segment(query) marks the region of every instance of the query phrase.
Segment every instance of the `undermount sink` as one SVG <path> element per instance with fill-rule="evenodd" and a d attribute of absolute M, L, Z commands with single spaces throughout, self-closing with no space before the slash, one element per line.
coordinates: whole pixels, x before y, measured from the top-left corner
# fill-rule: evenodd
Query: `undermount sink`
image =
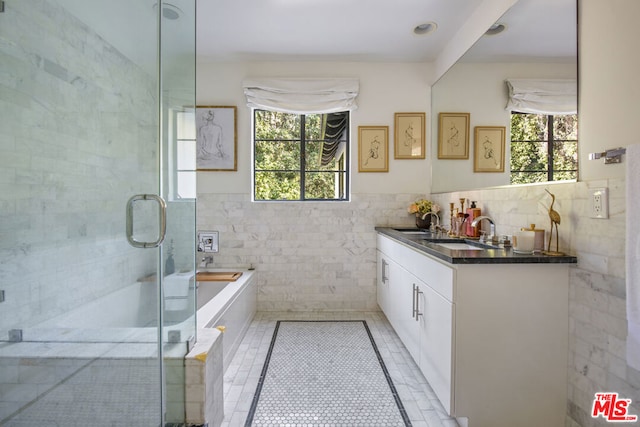
<path fill-rule="evenodd" d="M 437 243 L 437 245 L 451 250 L 483 250 L 484 248 L 473 245 L 466 243 Z"/>

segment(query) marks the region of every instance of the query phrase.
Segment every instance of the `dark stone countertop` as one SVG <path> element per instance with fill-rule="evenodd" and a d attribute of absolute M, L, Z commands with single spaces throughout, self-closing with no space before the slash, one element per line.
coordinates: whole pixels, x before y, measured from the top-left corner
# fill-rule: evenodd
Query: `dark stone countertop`
<path fill-rule="evenodd" d="M 476 240 L 454 238 L 441 234 L 433 234 L 428 232 L 423 234 L 411 234 L 406 232 L 416 232 L 421 230 L 400 227 L 396 228 L 390 227 L 374 227 L 377 232 L 407 245 L 417 250 L 452 264 L 577 264 L 577 258 L 571 255 L 555 256 L 545 255 L 541 253 L 527 254 L 515 253 L 512 249 L 481 244 Z M 469 250 L 449 249 L 437 243 L 452 243 L 450 242 L 468 243 L 475 246 L 481 246 L 482 250 Z"/>

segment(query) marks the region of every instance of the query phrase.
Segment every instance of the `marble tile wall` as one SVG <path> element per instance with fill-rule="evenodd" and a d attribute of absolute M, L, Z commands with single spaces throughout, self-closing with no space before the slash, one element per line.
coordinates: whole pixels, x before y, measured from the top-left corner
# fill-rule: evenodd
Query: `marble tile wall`
<path fill-rule="evenodd" d="M 28 327 L 128 284 L 148 273 L 149 266 L 155 267 L 155 251 L 144 253 L 129 246 L 124 238 L 126 201 L 130 195 L 157 189 L 157 162 L 155 81 L 91 30 L 53 2 L 40 0 L 7 4 L 0 27 L 0 59 L 2 66 L 0 77 L 0 116 L 3 124 L 0 134 L 0 281 L 6 297 L 0 311 L 0 333 L 6 335 L 6 329 Z"/>
<path fill-rule="evenodd" d="M 640 415 L 640 373 L 626 364 L 626 336 L 627 332 L 625 278 L 625 181 L 618 179 L 600 181 L 487 189 L 432 195 L 443 206 L 462 197 L 478 201 L 484 213 L 495 219 L 498 234 L 510 234 L 522 227 L 532 223 L 549 231 L 547 211 L 551 199 L 544 189 L 548 189 L 558 197 L 554 208 L 561 214 L 560 235 L 560 250 L 578 256 L 578 264 L 570 273 L 569 320 L 570 333 L 567 420 L 567 427 L 588 427 L 609 425 L 603 418 L 593 419 L 591 413 L 595 392 L 617 392 L 633 401 L 631 413 Z M 593 219 L 588 217 L 589 188 L 608 187 L 610 198 L 609 205 L 610 219 Z"/>
<path fill-rule="evenodd" d="M 251 202 L 249 194 L 199 194 L 197 209 L 198 229 L 220 231 L 220 252 L 214 255 L 214 266 L 225 267 L 253 265 L 258 272 L 258 311 L 378 310 L 376 300 L 376 234 L 373 228 L 377 225 L 414 225 L 414 219 L 405 211 L 411 202 L 421 195 L 414 194 L 352 194 L 352 202 L 258 202 Z"/>
<path fill-rule="evenodd" d="M 206 425 L 210 427 L 217 427 L 221 425 L 224 416 L 223 363 L 223 345 L 221 333 L 215 329 L 200 329 L 198 333 L 198 341 L 195 346 L 185 358 L 185 374 L 186 378 L 185 389 L 186 413 L 185 421 L 187 425 Z"/>

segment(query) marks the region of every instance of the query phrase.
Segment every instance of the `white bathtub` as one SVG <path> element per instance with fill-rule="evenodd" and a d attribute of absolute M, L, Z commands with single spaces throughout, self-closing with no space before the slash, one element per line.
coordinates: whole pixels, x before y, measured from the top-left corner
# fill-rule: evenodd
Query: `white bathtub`
<path fill-rule="evenodd" d="M 65 383 L 67 378 L 89 365 L 106 364 L 107 370 L 94 372 L 110 378 L 112 369 L 119 365 L 137 364 L 136 370 L 148 369 L 154 376 L 157 370 L 156 286 L 146 282 L 137 282 L 61 316 L 23 330 L 23 341 L 0 345 L 0 371 L 11 372 L 33 365 L 42 379 L 38 384 L 30 383 L 30 375 L 24 375 L 26 383 L 16 382 L 12 376 L 7 384 L 0 378 L 0 390 L 14 396 L 10 407 L 5 408 L 7 413 L 18 412 L 46 394 L 53 395 L 57 386 Z M 163 346 L 167 376 L 176 384 L 168 384 L 167 401 L 167 421 L 179 422 L 190 409 L 185 406 L 184 395 L 185 381 L 195 376 L 185 374 L 185 342 L 194 331 L 197 337 L 198 329 L 226 326 L 225 333 L 221 334 L 223 342 L 223 366 L 219 367 L 222 375 L 255 314 L 256 306 L 256 287 L 252 271 L 245 271 L 236 282 L 200 282 L 201 287 L 217 287 L 215 291 L 208 289 L 202 292 L 214 295 L 197 310 L 195 330 L 193 315 L 182 313 L 182 321 L 165 327 L 165 340 L 169 340 L 170 332 L 181 331 L 180 341 Z M 141 377 L 140 388 L 148 387 L 148 381 Z M 195 287 L 190 287 L 189 294 L 192 304 Z M 102 394 L 98 380 L 96 394 Z M 127 420 L 127 415 L 123 413 L 116 416 Z M 129 385 L 135 386 L 135 380 L 131 379 Z M 165 310 L 165 318 L 171 314 Z"/>
<path fill-rule="evenodd" d="M 244 270 L 242 275 L 236 282 L 198 282 L 199 294 L 215 294 L 212 298 L 197 310 L 197 329 L 220 327 L 224 327 L 223 340 L 224 363 L 225 372 L 256 312 L 257 291 L 253 271 Z M 210 271 L 230 271 L 226 270 L 207 270 Z"/>
<path fill-rule="evenodd" d="M 57 342 L 62 341 L 85 342 L 157 342 L 156 324 L 157 320 L 157 299 L 155 282 L 143 282 L 135 283 L 33 327 L 23 330 L 24 341 L 41 342 Z M 253 279 L 254 271 L 233 269 L 243 273 L 236 282 L 198 282 L 198 295 L 196 321 L 196 329 L 225 326 L 225 359 L 236 350 L 240 339 L 244 334 L 256 311 L 256 289 Z M 194 333 L 192 309 L 194 302 L 194 290 L 193 273 L 183 292 L 168 292 L 165 286 L 165 309 L 164 314 L 165 328 L 165 341 L 175 341 L 168 338 L 171 331 L 181 331 L 180 342 L 189 339 Z M 231 271 L 228 269 L 216 269 L 211 271 Z"/>

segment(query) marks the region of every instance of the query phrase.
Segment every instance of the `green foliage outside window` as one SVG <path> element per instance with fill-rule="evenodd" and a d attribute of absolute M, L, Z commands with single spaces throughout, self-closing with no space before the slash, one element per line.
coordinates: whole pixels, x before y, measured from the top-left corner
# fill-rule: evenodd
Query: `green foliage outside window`
<path fill-rule="evenodd" d="M 518 184 L 577 179 L 577 169 L 578 119 L 577 115 L 563 115 L 555 116 L 531 114 L 519 114 L 513 113 L 511 117 L 511 184 Z"/>
<path fill-rule="evenodd" d="M 324 131 L 323 133 L 324 117 L 320 114 L 299 115 L 259 110 L 255 110 L 254 123 L 254 171 L 255 175 L 254 194 L 255 200 L 346 200 L 345 185 L 346 174 L 344 154 L 332 159 L 327 165 L 321 165 Z"/>

